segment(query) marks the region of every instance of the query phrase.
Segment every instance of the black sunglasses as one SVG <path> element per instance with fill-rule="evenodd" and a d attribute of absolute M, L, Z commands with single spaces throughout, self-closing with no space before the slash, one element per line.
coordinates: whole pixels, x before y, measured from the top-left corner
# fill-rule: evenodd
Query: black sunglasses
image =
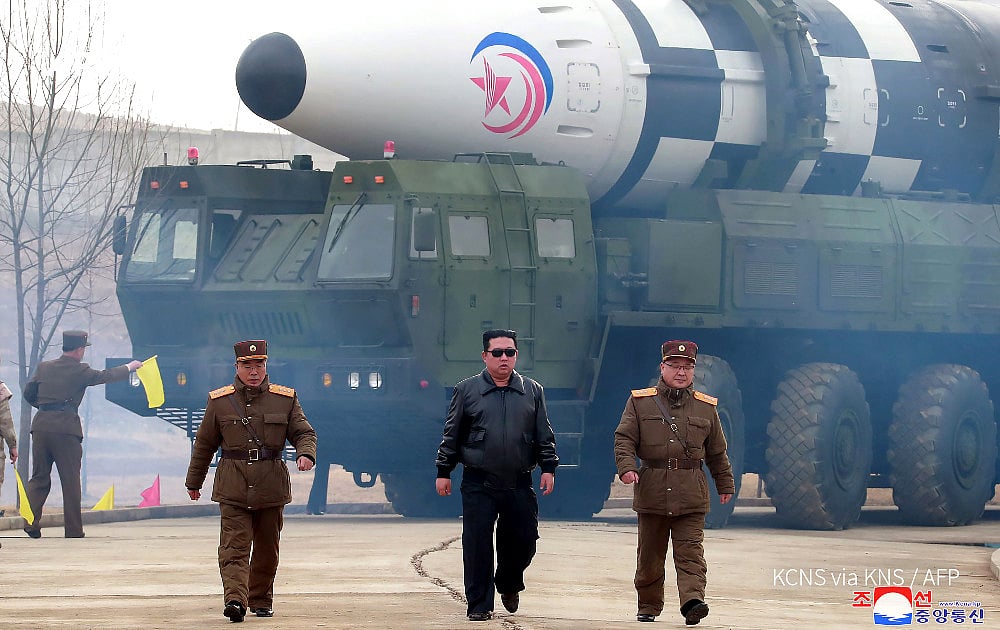
<path fill-rule="evenodd" d="M 518 351 L 514 348 L 508 348 L 506 349 L 495 349 L 487 351 L 494 357 L 498 358 L 505 354 L 508 357 L 514 357 Z"/>

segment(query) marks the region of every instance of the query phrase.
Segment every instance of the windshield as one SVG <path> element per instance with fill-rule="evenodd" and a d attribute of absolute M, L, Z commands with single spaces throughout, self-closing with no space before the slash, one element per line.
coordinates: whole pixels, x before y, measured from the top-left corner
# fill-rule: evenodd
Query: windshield
<path fill-rule="evenodd" d="M 390 279 L 392 273 L 395 226 L 395 207 L 390 204 L 368 204 L 359 203 L 352 205 L 338 205 L 334 206 L 319 265 L 318 280 Z"/>
<path fill-rule="evenodd" d="M 194 208 L 147 210 L 138 216 L 135 243 L 125 269 L 125 279 L 131 281 L 193 281 L 195 276 L 198 226 L 198 210 Z"/>

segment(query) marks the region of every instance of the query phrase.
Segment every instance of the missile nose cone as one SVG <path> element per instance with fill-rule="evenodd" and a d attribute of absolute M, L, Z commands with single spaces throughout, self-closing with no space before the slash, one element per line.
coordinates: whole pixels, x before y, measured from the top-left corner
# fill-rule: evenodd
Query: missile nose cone
<path fill-rule="evenodd" d="M 238 92 L 242 100 L 253 113 L 267 120 L 274 121 L 282 119 L 292 113 L 299 104 L 304 93 L 306 84 L 306 64 L 302 50 L 293 39 L 284 33 L 274 32 L 254 40 L 241 55 L 236 70 L 236 83 Z"/>

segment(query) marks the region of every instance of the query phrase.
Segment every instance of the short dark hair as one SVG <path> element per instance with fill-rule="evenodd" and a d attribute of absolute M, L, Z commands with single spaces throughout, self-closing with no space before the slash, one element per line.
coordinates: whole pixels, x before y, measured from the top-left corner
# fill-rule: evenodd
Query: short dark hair
<path fill-rule="evenodd" d="M 492 329 L 484 332 L 482 336 L 483 342 L 483 352 L 488 351 L 490 340 L 497 338 L 504 338 L 502 337 L 511 338 L 514 342 L 515 348 L 517 348 L 517 333 L 515 330 L 499 329 Z"/>

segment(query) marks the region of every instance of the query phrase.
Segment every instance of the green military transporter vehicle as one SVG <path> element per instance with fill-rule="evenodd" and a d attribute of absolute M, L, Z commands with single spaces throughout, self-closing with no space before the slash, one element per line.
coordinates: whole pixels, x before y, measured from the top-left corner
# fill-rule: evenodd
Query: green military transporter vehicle
<path fill-rule="evenodd" d="M 580 174 L 565 166 L 537 164 L 528 154 L 458 155 L 453 162 L 390 160 L 339 162 L 332 173 L 308 169 L 308 162 L 227 166 L 159 166 L 145 169 L 133 213 L 118 223 L 118 295 L 136 356 L 158 355 L 167 398 L 163 407 L 149 411 L 139 387 L 108 384 L 107 399 L 142 415 L 155 414 L 194 435 L 210 390 L 232 382 L 232 342 L 247 338 L 268 338 L 272 381 L 294 387 L 319 436 L 319 464 L 307 508 L 325 511 L 329 464 L 340 464 L 364 487 L 380 477 L 395 511 L 408 516 L 456 515 L 461 502 L 434 494 L 434 458 L 453 384 L 481 369 L 480 333 L 489 327 L 519 330 L 519 370 L 544 384 L 561 460 L 556 491 L 539 502 L 542 516 L 580 518 L 601 511 L 614 477 L 613 433 L 630 390 L 655 383 L 662 340 L 690 337 L 702 347 L 694 386 L 717 397 L 735 471 L 759 473 L 780 516 L 794 527 L 840 530 L 858 520 L 868 487 L 891 487 L 900 512 L 914 524 L 963 525 L 980 517 L 1000 478 L 996 424 L 989 388 L 1000 391 L 1000 225 L 996 207 L 936 198 L 843 197 L 740 190 L 697 190 L 674 193 L 659 216 L 617 217 L 594 215 Z M 709 526 L 724 526 L 734 505 L 719 506 L 714 490 Z"/>

